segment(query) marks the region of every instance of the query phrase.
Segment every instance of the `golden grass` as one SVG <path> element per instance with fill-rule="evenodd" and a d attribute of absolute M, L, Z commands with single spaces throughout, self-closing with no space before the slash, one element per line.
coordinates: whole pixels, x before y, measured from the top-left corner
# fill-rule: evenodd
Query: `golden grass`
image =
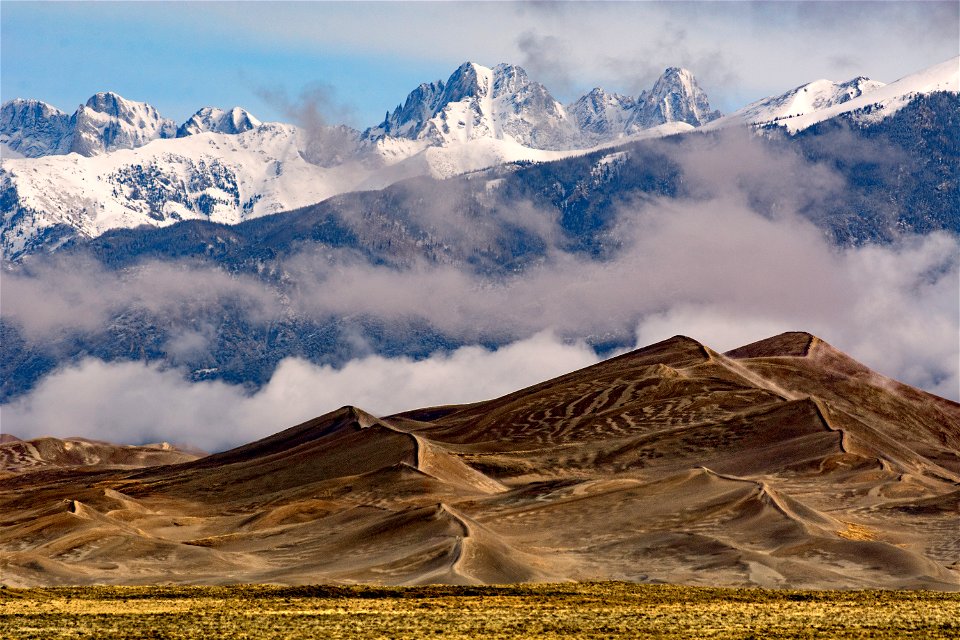
<path fill-rule="evenodd" d="M 842 521 L 846 528 L 845 530 L 837 531 L 837 535 L 848 540 L 861 541 L 868 541 L 875 540 L 876 536 L 871 529 L 863 525 L 844 521 Z"/>
<path fill-rule="evenodd" d="M 944 638 L 960 636 L 960 593 L 904 591 L 799 591 L 748 589 L 723 589 L 616 583 L 569 583 L 563 584 L 480 587 L 431 586 L 423 587 L 242 586 L 228 587 L 111 587 L 0 589 L 0 638 L 258 638 L 411 638 L 440 637 L 447 639 L 548 638 Z"/>

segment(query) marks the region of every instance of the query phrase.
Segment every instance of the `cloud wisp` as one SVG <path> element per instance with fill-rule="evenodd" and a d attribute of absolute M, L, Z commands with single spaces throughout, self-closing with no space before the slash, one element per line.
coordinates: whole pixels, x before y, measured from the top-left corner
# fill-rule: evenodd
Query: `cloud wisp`
<path fill-rule="evenodd" d="M 599 262 L 559 253 L 514 279 L 493 283 L 451 267 L 419 264 L 404 270 L 383 269 L 364 264 L 341 266 L 332 274 L 297 273 L 303 295 L 297 302 L 305 313 L 368 314 L 377 317 L 425 321 L 443 331 L 472 341 L 491 335 L 522 336 L 548 327 L 566 336 L 597 336 L 612 332 L 622 335 L 640 325 L 641 335 L 687 333 L 705 341 L 722 338 L 716 348 L 730 348 L 785 330 L 810 330 L 885 373 L 949 397 L 957 397 L 958 309 L 958 241 L 946 233 L 906 239 L 895 245 L 838 250 L 809 222 L 796 218 L 770 220 L 736 201 L 714 200 L 704 204 L 661 203 L 655 209 L 625 220 L 635 235 L 632 245 L 613 261 Z"/>
<path fill-rule="evenodd" d="M 304 87 L 295 98 L 290 98 L 286 91 L 279 89 L 259 88 L 256 93 L 263 100 L 281 113 L 299 128 L 303 158 L 312 164 L 324 167 L 331 167 L 340 165 L 359 153 L 359 135 L 357 131 L 342 123 L 352 121 L 353 109 L 337 101 L 335 88 L 322 83 L 311 83 Z"/>

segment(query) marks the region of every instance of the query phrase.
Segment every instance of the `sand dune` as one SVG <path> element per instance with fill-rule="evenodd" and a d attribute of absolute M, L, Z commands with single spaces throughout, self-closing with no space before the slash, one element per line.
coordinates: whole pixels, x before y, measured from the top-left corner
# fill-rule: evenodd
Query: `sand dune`
<path fill-rule="evenodd" d="M 0 444 L 0 566 L 3 584 L 14 585 L 114 583 L 363 582 L 392 584 L 453 583 L 459 584 L 606 579 L 697 584 L 851 588 L 860 587 L 957 589 L 960 585 L 960 405 L 882 377 L 810 334 L 787 333 L 721 354 L 682 335 L 496 399 L 469 405 L 426 408 L 381 418 L 349 406 L 239 448 L 197 459 L 189 453 L 160 447 L 128 447 L 71 440 L 12 441 Z"/>
<path fill-rule="evenodd" d="M 10 435 L 0 441 L 0 472 L 14 472 L 74 466 L 82 466 L 102 468 L 110 466 L 117 467 L 144 467 L 171 464 L 197 459 L 201 454 L 176 447 L 167 443 L 162 443 L 139 446 L 127 446 L 78 438 L 61 439 L 46 437 L 25 441 Z"/>

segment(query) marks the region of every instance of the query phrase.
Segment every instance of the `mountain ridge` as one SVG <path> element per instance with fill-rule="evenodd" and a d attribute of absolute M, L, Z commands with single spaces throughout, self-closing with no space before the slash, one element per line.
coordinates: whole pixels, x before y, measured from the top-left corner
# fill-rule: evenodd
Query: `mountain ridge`
<path fill-rule="evenodd" d="M 800 89 L 759 102 L 735 114 L 718 118 L 690 72 L 677 67 L 668 68 L 651 89 L 636 99 L 595 89 L 568 106 L 562 105 L 519 67 L 502 63 L 493 68 L 465 62 L 447 80 L 421 84 L 379 125 L 360 133 L 332 126 L 301 130 L 291 125 L 261 122 L 240 108 L 225 111 L 205 106 L 179 128 L 160 117 L 152 107 L 108 93 L 96 94 L 73 117 L 39 101 L 14 100 L 0 109 L 0 141 L 9 152 L 37 156 L 31 159 L 4 158 L 0 171 L 3 257 L 12 260 L 44 248 L 55 249 L 72 234 L 92 238 L 109 229 L 143 225 L 162 226 L 197 218 L 232 224 L 255 217 L 295 209 L 344 192 L 382 188 L 409 177 L 424 175 L 443 178 L 505 163 L 551 161 L 644 138 L 734 126 L 788 126 L 795 132 L 798 119 L 792 101 Z M 862 100 L 890 88 L 859 77 L 843 84 L 827 83 L 810 103 L 818 108 L 798 117 L 809 119 L 833 108 L 839 115 L 871 106 Z M 924 87 L 952 86 L 948 77 L 921 85 L 894 83 L 894 103 L 900 86 L 913 96 Z M 936 75 L 950 66 L 940 64 L 914 76 Z M 871 122 L 897 109 L 872 109 Z M 80 149 L 86 156 L 63 155 Z"/>

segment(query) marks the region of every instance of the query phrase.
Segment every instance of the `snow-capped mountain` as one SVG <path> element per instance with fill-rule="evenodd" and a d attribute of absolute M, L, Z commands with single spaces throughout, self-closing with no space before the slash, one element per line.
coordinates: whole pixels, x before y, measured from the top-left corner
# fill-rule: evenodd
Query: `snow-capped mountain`
<path fill-rule="evenodd" d="M 0 167 L 0 242 L 5 259 L 14 259 L 75 234 L 94 237 L 113 227 L 164 226 L 192 217 L 227 223 L 305 206 L 346 191 L 381 188 L 404 178 L 426 175 L 441 178 L 509 162 L 555 160 L 640 138 L 669 135 L 702 128 L 774 122 L 795 130 L 848 111 L 865 120 L 885 117 L 920 93 L 942 90 L 957 92 L 957 58 L 885 86 L 862 78 L 839 84 L 821 80 L 752 104 L 730 116 L 719 118 L 689 71 L 671 67 L 638 99 L 595 89 L 565 108 L 520 67 L 504 64 L 491 68 L 466 62 L 445 81 L 421 84 L 382 123 L 361 133 L 344 126 L 298 128 L 290 124 L 262 123 L 242 109 L 203 108 L 178 129 L 149 105 L 107 93 L 97 94 L 72 116 L 37 100 L 14 100 L 3 105 L 0 120 L 3 161 Z"/>
<path fill-rule="evenodd" d="M 292 124 L 268 123 L 240 134 L 202 133 L 182 138 L 158 139 L 139 147 L 88 157 L 75 154 L 4 160 L 0 175 L 0 198 L 4 202 L 0 235 L 4 257 L 11 258 L 30 251 L 54 229 L 70 229 L 83 236 L 92 237 L 112 228 L 130 228 L 142 225 L 166 226 L 185 219 L 204 219 L 229 224 L 314 203 L 338 193 L 363 187 L 374 172 L 358 160 L 325 169 L 304 159 L 302 134 Z M 370 187 L 385 186 L 375 182 Z"/>
<path fill-rule="evenodd" d="M 4 157 L 36 157 L 74 153 L 89 157 L 124 149 L 138 148 L 154 140 L 185 136 L 208 131 L 231 134 L 243 133 L 260 125 L 260 121 L 245 110 L 237 107 L 227 111 L 212 107 L 204 107 L 178 128 L 172 120 L 162 117 L 154 106 L 126 99 L 113 92 L 102 92 L 94 95 L 71 116 L 51 105 L 37 100 L 14 99 L 4 104 L 0 110 L 0 144 L 13 153 L 5 153 Z"/>
<path fill-rule="evenodd" d="M 719 117 L 721 112 L 711 109 L 707 95 L 699 86 L 691 71 L 682 68 L 670 67 L 657 79 L 652 89 L 643 91 L 636 99 L 596 88 L 567 107 L 577 126 L 582 139 L 594 143 L 614 140 L 672 123 L 684 123 L 696 128 Z"/>
<path fill-rule="evenodd" d="M 637 105 L 636 98 L 615 93 L 610 93 L 598 87 L 592 90 L 567 107 L 569 113 L 576 123 L 583 137 L 588 140 L 598 142 L 614 139 L 625 134 L 627 124 Z"/>
<path fill-rule="evenodd" d="M 555 150 L 589 146 L 610 141 L 669 123 L 685 123 L 698 126 L 720 116 L 719 112 L 711 110 L 708 99 L 689 70 L 674 67 L 668 68 L 649 91 L 644 91 L 639 99 L 608 92 L 598 87 L 566 107 L 556 100 L 542 84 L 530 80 L 525 70 L 515 65 L 501 64 L 491 68 L 468 62 L 460 66 L 448 80 L 422 84 L 380 124 L 367 130 L 363 139 L 373 142 L 394 138 L 423 141 L 432 146 L 444 146 L 476 140 L 507 140 L 532 149 Z"/>
<path fill-rule="evenodd" d="M 421 85 L 379 125 L 366 131 L 363 138 L 374 141 L 387 137 L 421 140 L 436 146 L 482 139 L 510 140 L 534 149 L 565 149 L 578 142 L 576 128 L 568 116 L 563 105 L 552 96 L 542 84 L 530 80 L 526 72 L 516 65 L 500 64 L 491 69 L 468 61 L 460 66 L 447 80 Z"/>
<path fill-rule="evenodd" d="M 81 106 L 71 118 L 73 127 L 70 151 L 86 156 L 92 156 L 120 149 L 129 149 L 138 147 L 154 139 L 173 137 L 176 133 L 176 126 L 173 121 L 162 117 L 154 107 L 146 103 L 127 100 L 112 92 L 100 92 L 91 97 L 86 104 Z"/>
<path fill-rule="evenodd" d="M 884 86 L 884 83 L 871 80 L 861 75 L 846 82 L 839 83 L 824 79 L 820 79 L 800 86 L 783 94 L 762 99 L 752 103 L 729 115 L 730 119 L 739 119 L 743 124 L 760 125 L 775 123 L 847 102 L 864 94 Z"/>
<path fill-rule="evenodd" d="M 176 137 L 180 138 L 201 133 L 210 132 L 230 134 L 237 134 L 245 132 L 260 126 L 261 122 L 246 110 L 239 107 L 235 107 L 227 111 L 214 107 L 204 107 L 198 111 L 177 129 Z"/>
<path fill-rule="evenodd" d="M 72 126 L 70 116 L 49 104 L 38 100 L 15 99 L 3 104 L 0 110 L 0 143 L 4 148 L 3 157 L 13 157 L 17 155 L 32 158 L 46 155 L 68 153 L 72 138 Z"/>
<path fill-rule="evenodd" d="M 691 72 L 685 68 L 669 67 L 658 79 L 651 90 L 642 92 L 637 101 L 637 105 L 626 126 L 629 133 L 671 122 L 684 122 L 696 127 L 721 117 L 720 112 L 711 109 L 707 95 L 699 86 Z"/>
<path fill-rule="evenodd" d="M 914 74 L 909 75 L 887 85 L 860 76 L 843 83 L 819 80 L 803 85 L 783 94 L 762 99 L 706 125 L 705 129 L 747 125 L 760 126 L 781 126 L 792 134 L 820 122 L 846 113 L 860 123 L 874 122 L 890 116 L 919 95 L 940 91 L 957 93 L 960 89 L 960 55 Z"/>

